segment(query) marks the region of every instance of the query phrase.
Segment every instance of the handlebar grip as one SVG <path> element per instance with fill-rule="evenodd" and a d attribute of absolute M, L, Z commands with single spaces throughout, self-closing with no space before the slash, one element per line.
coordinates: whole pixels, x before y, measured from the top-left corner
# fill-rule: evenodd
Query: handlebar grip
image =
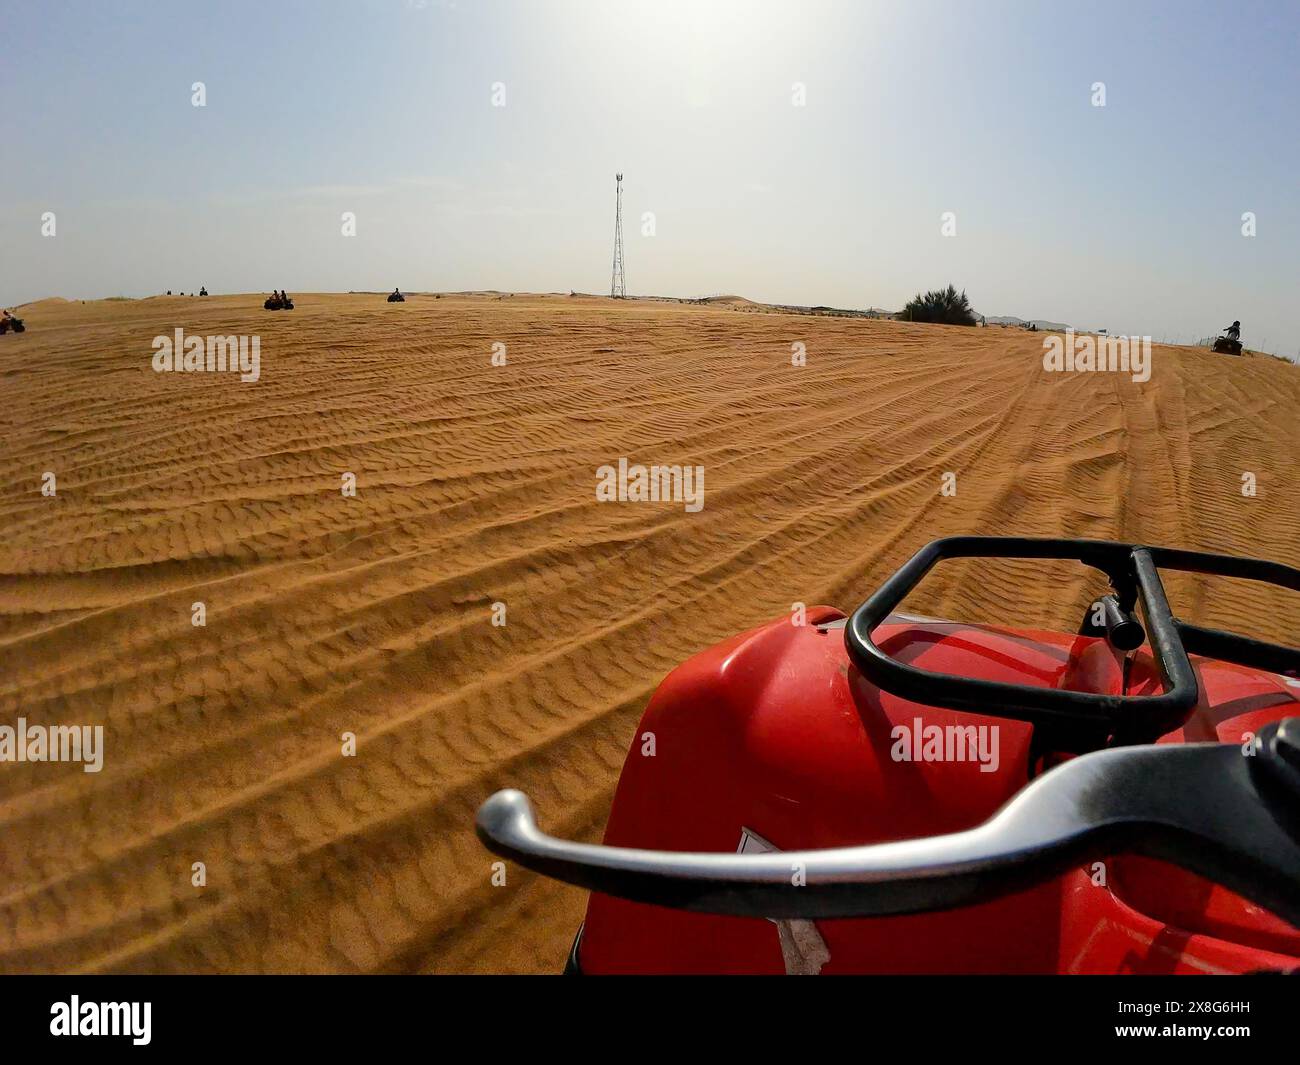
<path fill-rule="evenodd" d="M 1145 632 L 1140 622 L 1131 614 L 1123 610 L 1114 596 L 1109 594 L 1101 597 L 1098 601 L 1102 609 L 1102 618 L 1108 641 L 1118 650 L 1126 652 L 1136 650 L 1145 641 Z"/>

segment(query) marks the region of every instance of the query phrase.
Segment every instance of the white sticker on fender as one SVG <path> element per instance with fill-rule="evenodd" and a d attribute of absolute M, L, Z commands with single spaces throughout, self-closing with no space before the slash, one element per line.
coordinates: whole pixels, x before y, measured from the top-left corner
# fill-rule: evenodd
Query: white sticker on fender
<path fill-rule="evenodd" d="M 822 968 L 830 959 L 829 951 L 814 922 L 804 919 L 782 920 L 769 919 L 777 926 L 779 941 L 787 975 L 819 975 Z M 779 852 L 778 848 L 752 830 L 742 826 L 741 835 L 737 853 L 764 853 Z"/>

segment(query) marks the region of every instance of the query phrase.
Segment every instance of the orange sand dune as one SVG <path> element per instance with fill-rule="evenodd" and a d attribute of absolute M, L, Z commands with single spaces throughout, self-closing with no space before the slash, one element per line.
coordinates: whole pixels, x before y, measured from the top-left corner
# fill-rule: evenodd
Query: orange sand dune
<path fill-rule="evenodd" d="M 506 887 L 491 886 L 491 858 L 473 838 L 473 811 L 490 791 L 509 784 L 530 792 L 549 831 L 598 839 L 621 761 L 646 698 L 673 664 L 722 637 L 807 602 L 849 607 L 928 539 L 959 532 L 1115 537 L 1263 555 L 1300 565 L 1300 368 L 1160 346 L 1146 386 L 1116 374 L 1044 374 L 1040 335 L 851 319 L 738 314 L 721 307 L 563 297 L 421 296 L 390 306 L 378 295 L 303 295 L 294 312 L 263 312 L 260 295 L 29 305 L 27 334 L 0 338 L 0 723 L 103 725 L 104 770 L 49 763 L 0 763 L 0 971 L 558 971 L 581 914 L 585 895 L 510 868 Z M 908 607 L 955 616 L 1075 627 L 1094 585 L 1085 569 L 1006 564 L 952 565 L 931 576 Z M 1232 582 L 1170 582 L 1175 610 L 1292 643 L 1300 626 L 1300 597 Z M 705 508 L 689 514 L 680 503 L 597 503 L 595 469 L 618 460 L 705 466 Z M 186 333 L 260 335 L 260 377 L 151 371 L 153 336 Z M 957 495 L 940 495 L 943 472 L 957 474 Z M 493 602 L 507 604 L 507 626 L 491 625 Z M 357 735 L 356 757 L 341 756 L 342 733 Z M 508 366 L 492 366 L 493 343 L 506 344 Z M 341 495 L 343 473 L 356 474 L 356 498 Z M 1258 495 L 1242 496 L 1242 473 L 1256 475 Z M 807 366 L 791 366 L 793 343 L 806 345 Z M 206 627 L 191 625 L 193 603 L 206 604 Z M 44 472 L 56 473 L 57 495 L 41 495 Z M 194 862 L 206 865 L 206 887 L 192 886 Z"/>

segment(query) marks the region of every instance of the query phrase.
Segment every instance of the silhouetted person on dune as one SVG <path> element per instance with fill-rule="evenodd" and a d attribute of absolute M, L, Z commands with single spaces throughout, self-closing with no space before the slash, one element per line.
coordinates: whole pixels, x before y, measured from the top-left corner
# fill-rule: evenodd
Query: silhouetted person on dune
<path fill-rule="evenodd" d="M 1236 341 L 1240 341 L 1240 321 L 1234 321 L 1231 326 L 1227 328 L 1225 332 L 1229 339 Z"/>

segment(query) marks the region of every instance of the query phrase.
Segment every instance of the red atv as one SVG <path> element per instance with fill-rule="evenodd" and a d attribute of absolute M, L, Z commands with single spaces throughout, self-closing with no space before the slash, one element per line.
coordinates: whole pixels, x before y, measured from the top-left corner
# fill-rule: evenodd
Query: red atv
<path fill-rule="evenodd" d="M 565 842 L 540 833 L 525 795 L 498 791 L 478 811 L 478 833 L 488 848 L 527 867 L 593 891 L 567 969 L 584 973 L 1223 973 L 1297 969 L 1300 957 L 1300 651 L 1175 619 L 1160 580 L 1161 568 L 1252 579 L 1300 591 L 1300 570 L 1273 562 L 1102 541 L 957 536 L 926 545 L 849 617 L 830 607 L 811 608 L 802 627 L 780 619 L 708 650 L 674 670 L 651 698 L 625 762 L 602 846 Z M 1077 635 L 940 621 L 894 612 L 904 597 L 940 559 L 977 558 L 1075 559 L 1106 574 L 1112 589 L 1090 608 Z"/>

